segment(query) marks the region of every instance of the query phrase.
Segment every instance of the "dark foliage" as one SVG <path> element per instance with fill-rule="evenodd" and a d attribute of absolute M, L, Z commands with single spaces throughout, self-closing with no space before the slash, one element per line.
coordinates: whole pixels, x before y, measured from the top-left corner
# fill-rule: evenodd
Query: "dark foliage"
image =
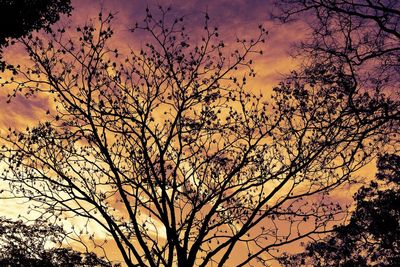
<path fill-rule="evenodd" d="M 70 14 L 72 10 L 70 0 L 0 0 L 0 49 L 10 44 L 10 40 L 25 36 L 33 31 L 42 29 L 49 30 L 51 25 L 60 19 L 60 14 Z M 6 64 L 0 54 L 0 70 L 5 70 Z M 8 66 L 8 68 L 12 68 L 12 66 Z"/>
<path fill-rule="evenodd" d="M 60 19 L 60 14 L 70 14 L 71 10 L 72 10 L 70 0 L 0 0 L 0 46 L 7 44 L 7 38 L 18 38 L 27 34 L 34 30 L 44 29 L 48 30 L 51 25 Z"/>
<path fill-rule="evenodd" d="M 377 176 L 377 181 L 371 181 L 368 187 L 362 187 L 354 197 L 357 203 L 356 209 L 347 225 L 338 227 L 334 230 L 333 234 L 327 237 L 322 240 L 308 245 L 305 252 L 296 255 L 286 256 L 281 261 L 287 266 L 396 266 L 400 266 L 400 205 L 400 186 L 399 188 L 400 157 L 396 155 L 386 155 L 381 157 L 378 163 L 379 170 Z"/>
<path fill-rule="evenodd" d="M 88 266 L 111 267 L 112 265 L 105 260 L 98 257 L 93 253 L 82 253 L 69 248 L 55 247 L 46 249 L 46 245 L 59 243 L 64 239 L 65 235 L 64 231 L 60 227 L 47 224 L 41 221 L 36 221 L 35 223 L 28 225 L 20 221 L 9 220 L 2 217 L 0 220 L 0 266 L 48 267 L 59 266 L 65 267 Z"/>

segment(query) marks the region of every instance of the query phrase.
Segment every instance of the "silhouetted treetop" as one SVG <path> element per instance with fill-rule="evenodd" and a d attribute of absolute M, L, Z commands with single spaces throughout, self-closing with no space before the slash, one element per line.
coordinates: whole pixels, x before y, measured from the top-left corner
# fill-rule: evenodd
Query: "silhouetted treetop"
<path fill-rule="evenodd" d="M 305 252 L 295 255 L 282 257 L 281 262 L 288 266 L 400 266 L 400 207 L 398 204 L 400 201 L 400 184 L 399 186 L 400 158 L 398 155 L 388 154 L 381 157 L 378 162 L 378 169 L 377 178 L 380 180 L 370 182 L 369 187 L 363 187 L 358 191 L 354 197 L 357 205 L 348 224 L 335 228 L 331 235 L 319 241 L 308 244 Z"/>
<path fill-rule="evenodd" d="M 0 0 L 0 47 L 7 44 L 7 38 L 18 38 L 27 34 L 34 30 L 44 29 L 48 30 L 52 24 L 60 19 L 60 14 L 70 14 L 72 9 L 70 0 Z"/>
<path fill-rule="evenodd" d="M 329 1 L 321 0 L 284 0 L 275 2 L 281 10 L 277 16 L 284 22 L 296 19 L 309 22 L 311 33 L 298 47 L 302 48 L 297 52 L 308 62 L 326 63 L 342 67 L 353 80 L 354 87 L 359 86 L 369 90 L 385 90 L 394 95 L 398 94 L 400 79 L 399 75 L 400 67 L 399 63 L 400 51 L 400 1 L 394 0 L 361 0 L 349 1 L 333 0 Z"/>
<path fill-rule="evenodd" d="M 65 14 L 70 15 L 72 9 L 70 0 L 0 0 L 0 71 L 4 71 L 6 68 L 11 70 L 15 67 L 4 61 L 2 53 L 3 53 L 3 48 L 7 46 L 16 39 L 27 35 L 33 31 L 42 29 L 49 31 L 52 24 L 59 20 L 61 14 Z"/>
<path fill-rule="evenodd" d="M 66 234 L 61 227 L 48 224 L 42 221 L 37 221 L 32 224 L 26 224 L 21 221 L 11 220 L 0 216 L 0 266 L 46 267 L 73 267 L 86 266 L 111 267 L 112 264 L 93 253 L 84 253 L 65 247 L 57 247 L 64 239 Z"/>

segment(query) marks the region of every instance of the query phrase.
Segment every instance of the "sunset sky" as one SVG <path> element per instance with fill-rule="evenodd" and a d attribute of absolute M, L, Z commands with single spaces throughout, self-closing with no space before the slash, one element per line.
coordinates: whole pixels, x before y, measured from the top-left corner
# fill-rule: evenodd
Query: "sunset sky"
<path fill-rule="evenodd" d="M 252 37 L 257 32 L 259 24 L 263 24 L 269 33 L 264 48 L 263 46 L 264 55 L 255 59 L 257 77 L 250 81 L 248 89 L 257 92 L 269 92 L 286 74 L 297 66 L 299 62 L 294 60 L 289 54 L 293 52 L 292 45 L 304 38 L 306 30 L 305 24 L 300 21 L 285 26 L 270 19 L 274 8 L 271 0 L 256 0 L 252 1 L 240 0 L 230 1 L 226 0 L 218 1 L 207 0 L 203 1 L 170 1 L 110 0 L 99 1 L 93 0 L 87 0 L 79 1 L 71 1 L 74 8 L 72 15 L 55 24 L 54 27 L 68 25 L 72 26 L 82 24 L 91 19 L 96 18 L 101 9 L 105 13 L 112 12 L 116 18 L 113 24 L 116 35 L 113 45 L 120 49 L 137 48 L 144 44 L 137 34 L 132 34 L 129 29 L 138 21 L 142 21 L 144 17 L 146 6 L 153 10 L 157 11 L 157 5 L 168 6 L 172 8 L 171 16 L 185 16 L 187 25 L 191 30 L 191 36 L 201 35 L 204 18 L 204 13 L 207 11 L 211 18 L 210 23 L 220 28 L 223 37 L 227 43 L 234 42 L 236 38 L 245 36 Z M 2 105 L 7 111 L 7 116 L 0 117 L 0 126 L 5 127 L 21 124 L 22 128 L 27 121 L 34 122 L 42 116 L 46 105 L 46 100 L 40 99 L 31 99 L 27 101 L 20 97 L 13 101 L 13 108 Z M 14 58 L 25 55 L 14 47 L 12 52 L 5 56 Z"/>
<path fill-rule="evenodd" d="M 171 16 L 184 16 L 191 35 L 195 37 L 201 35 L 204 15 L 206 11 L 210 17 L 210 24 L 219 27 L 223 39 L 229 44 L 233 44 L 237 36 L 242 37 L 251 37 L 257 33 L 259 24 L 263 24 L 269 33 L 263 48 L 264 54 L 256 57 L 254 66 L 257 76 L 247 84 L 247 89 L 253 92 L 262 92 L 265 96 L 272 92 L 272 88 L 278 84 L 290 71 L 298 68 L 301 62 L 290 55 L 295 51 L 293 46 L 306 37 L 307 29 L 305 21 L 298 21 L 287 24 L 281 24 L 271 19 L 274 8 L 271 0 L 179 0 L 175 1 L 157 0 L 106 0 L 102 1 L 92 0 L 76 0 L 71 2 L 74 9 L 70 17 L 63 17 L 54 27 L 61 26 L 74 27 L 96 17 L 101 9 L 105 13 L 112 12 L 116 18 L 113 24 L 116 36 L 112 45 L 119 48 L 123 51 L 130 49 L 139 49 L 144 42 L 139 33 L 133 33 L 129 30 L 138 21 L 142 21 L 147 6 L 152 10 L 156 10 L 158 4 L 172 7 Z M 18 95 L 10 104 L 6 104 L 7 98 L 7 92 L 3 91 L 0 94 L 0 134 L 4 134 L 9 127 L 24 129 L 46 119 L 46 113 L 49 108 L 50 103 L 48 99 L 35 96 L 28 99 Z M 26 206 L 19 200 L 0 200 L 0 216 L 15 218 L 25 211 Z M 12 47 L 5 53 L 5 58 L 18 59 L 21 63 L 26 59 L 24 53 L 17 47 Z M 337 199 L 343 203 L 348 203 L 356 189 L 346 187 L 337 193 Z M 372 178 L 375 172 L 374 162 L 360 170 L 358 175 Z M 70 224 L 81 223 L 78 221 L 74 221 Z"/>

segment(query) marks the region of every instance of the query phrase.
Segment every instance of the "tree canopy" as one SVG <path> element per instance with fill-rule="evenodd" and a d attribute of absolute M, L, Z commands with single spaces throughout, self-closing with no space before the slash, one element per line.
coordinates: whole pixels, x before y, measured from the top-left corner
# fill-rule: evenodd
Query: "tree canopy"
<path fill-rule="evenodd" d="M 394 155 L 385 155 L 380 158 L 378 162 L 378 169 L 377 180 L 371 181 L 369 186 L 363 187 L 358 191 L 354 197 L 356 204 L 356 209 L 352 214 L 348 224 L 334 228 L 333 233 L 319 241 L 308 244 L 305 252 L 299 254 L 284 257 L 281 261 L 285 266 L 400 266 L 400 208 L 398 204 L 400 201 L 400 156 Z"/>
<path fill-rule="evenodd" d="M 93 253 L 82 253 L 71 248 L 59 247 L 55 247 L 56 243 L 61 243 L 67 234 L 58 226 L 54 226 L 42 221 L 37 221 L 31 224 L 26 224 L 21 221 L 16 221 L 0 217 L 0 266 L 7 266 L 42 267 L 73 267 L 86 266 L 111 267 L 112 265 L 107 261 L 98 257 Z M 50 245 L 50 248 L 45 247 Z"/>
<path fill-rule="evenodd" d="M 0 138 L 4 144 L 1 155 L 5 168 L 0 177 L 10 184 L 10 193 L 30 200 L 31 208 L 44 216 L 61 220 L 74 217 L 98 224 L 115 243 L 128 266 L 188 266 L 265 264 L 279 255 L 281 247 L 306 237 L 330 231 L 329 225 L 342 214 L 341 206 L 329 197 L 334 189 L 353 180 L 352 174 L 363 166 L 382 149 L 381 143 L 394 141 L 393 133 L 398 126 L 399 103 L 381 92 L 354 94 L 349 91 L 350 77 L 337 65 L 316 64 L 293 73 L 276 87 L 271 97 L 247 88 L 248 80 L 255 76 L 254 57 L 260 55 L 267 32 L 261 25 L 253 39 L 238 39 L 228 46 L 218 28 L 211 26 L 209 15 L 205 15 L 202 33 L 192 37 L 183 17 L 170 17 L 168 9 L 160 8 L 157 15 L 147 10 L 144 20 L 132 28 L 146 44 L 127 50 L 113 45 L 112 15 L 99 14 L 98 20 L 89 22 L 66 34 L 63 28 L 46 36 L 21 37 L 18 43 L 26 49 L 30 62 L 15 68 L 13 76 L 4 81 L 3 86 L 11 91 L 9 98 L 22 94 L 28 98 L 35 94 L 50 100 L 46 120 L 25 129 L 11 129 Z M 105 241 L 92 238 L 93 243 Z"/>
<path fill-rule="evenodd" d="M 7 46 L 17 38 L 27 35 L 33 31 L 43 29 L 47 31 L 51 30 L 50 26 L 59 20 L 61 14 L 65 14 L 70 15 L 72 9 L 70 0 L 0 0 L 0 69 L 2 72 L 6 68 L 13 68 L 13 65 L 7 65 L 2 56 L 2 49 Z"/>
<path fill-rule="evenodd" d="M 13 39 L 21 37 L 26 35 L 34 30 L 45 29 L 49 30 L 51 25 L 60 19 L 60 14 L 70 14 L 72 9 L 70 1 L 71 0 L 0 0 L 0 47 L 6 45 L 8 42 L 8 38 Z"/>

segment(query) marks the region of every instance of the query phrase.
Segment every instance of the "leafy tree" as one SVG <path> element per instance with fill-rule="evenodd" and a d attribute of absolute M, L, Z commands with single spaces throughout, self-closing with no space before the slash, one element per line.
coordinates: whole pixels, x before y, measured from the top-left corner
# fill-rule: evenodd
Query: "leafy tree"
<path fill-rule="evenodd" d="M 6 45 L 8 42 L 8 38 L 14 39 L 25 36 L 34 30 L 45 29 L 49 30 L 51 25 L 60 19 L 60 14 L 70 14 L 72 9 L 71 7 L 70 0 L 65 1 L 55 0 L 0 0 L 0 46 Z"/>
<path fill-rule="evenodd" d="M 25 130 L 9 129 L 9 133 L 3 136 L 2 162 L 9 167 L 1 175 L 10 185 L 11 193 L 29 198 L 32 208 L 59 219 L 76 216 L 98 224 L 114 241 L 128 266 L 205 266 L 214 262 L 219 266 L 233 263 L 232 256 L 237 250 L 243 257 L 235 260 L 235 264 L 242 266 L 257 262 L 264 264 L 279 253 L 280 247 L 314 234 L 329 231 L 328 224 L 342 212 L 339 205 L 329 200 L 329 193 L 342 184 L 351 181 L 351 174 L 363 166 L 378 149 L 381 141 L 389 141 L 394 128 L 398 127 L 399 104 L 380 94 L 350 96 L 346 91 L 346 78 L 337 67 L 323 65 L 292 74 L 275 89 L 271 99 L 246 89 L 247 80 L 255 75 L 253 57 L 260 54 L 260 48 L 268 32 L 260 26 L 258 35 L 249 40 L 240 39 L 228 49 L 217 28 L 210 26 L 207 13 L 202 36 L 191 39 L 184 24 L 184 18 L 171 19 L 167 11 L 160 7 L 160 17 L 147 10 L 145 20 L 133 28 L 146 43 L 144 47 L 134 48 L 127 54 L 112 46 L 112 16 L 99 15 L 99 21 L 87 24 L 66 35 L 62 29 L 44 39 L 40 37 L 19 39 L 26 49 L 32 64 L 17 68 L 15 75 L 2 85 L 13 90 L 11 97 L 21 93 L 28 97 L 35 94 L 49 98 L 50 104 L 47 120 Z M 349 103 L 359 107 L 379 102 L 374 108 L 354 112 Z"/>
<path fill-rule="evenodd" d="M 111 267 L 112 265 L 106 261 L 98 257 L 93 253 L 83 253 L 67 248 L 46 248 L 46 245 L 62 242 L 65 237 L 65 233 L 61 227 L 50 225 L 42 221 L 36 221 L 35 223 L 27 225 L 21 221 L 15 221 L 0 217 L 0 266 L 13 266 L 36 267 L 49 266 L 47 267 L 66 266 L 74 267 L 83 266 L 90 266 Z"/>
<path fill-rule="evenodd" d="M 357 205 L 348 224 L 335 228 L 332 234 L 322 240 L 308 244 L 305 252 L 296 255 L 286 256 L 280 261 L 286 266 L 400 266 L 400 208 L 398 204 L 400 200 L 400 187 L 399 183 L 400 173 L 400 156 L 396 155 L 384 155 L 379 159 L 378 168 L 377 181 L 371 181 L 368 187 L 362 187 L 354 197 L 356 201 Z"/>
<path fill-rule="evenodd" d="M 0 0 L 0 53 L 2 48 L 9 45 L 10 40 L 22 37 L 27 35 L 32 31 L 41 29 L 50 30 L 50 26 L 60 19 L 60 14 L 70 14 L 72 9 L 70 0 Z M 0 67 L 3 71 L 7 64 L 2 59 L 0 54 Z"/>

